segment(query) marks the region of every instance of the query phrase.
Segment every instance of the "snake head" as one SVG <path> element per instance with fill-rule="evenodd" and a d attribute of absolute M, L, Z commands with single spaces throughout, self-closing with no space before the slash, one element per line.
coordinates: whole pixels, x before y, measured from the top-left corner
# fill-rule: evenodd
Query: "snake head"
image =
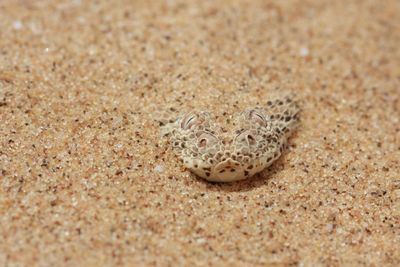
<path fill-rule="evenodd" d="M 183 115 L 173 122 L 171 128 L 170 140 L 175 151 L 185 166 L 197 175 L 209 181 L 226 182 L 241 180 L 252 176 L 269 166 L 280 156 L 290 134 L 296 126 L 298 109 L 295 103 L 289 99 L 279 100 L 273 101 L 268 101 L 265 107 L 257 107 L 249 108 L 233 116 L 226 117 L 213 116 L 207 112 L 201 111 L 194 111 Z"/>

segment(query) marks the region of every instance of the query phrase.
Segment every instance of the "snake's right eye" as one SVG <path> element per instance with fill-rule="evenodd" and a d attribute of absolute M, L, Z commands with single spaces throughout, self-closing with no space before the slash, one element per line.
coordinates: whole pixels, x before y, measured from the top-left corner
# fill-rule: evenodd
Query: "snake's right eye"
<path fill-rule="evenodd" d="M 185 116 L 184 116 L 181 122 L 181 128 L 186 130 L 192 128 L 198 121 L 198 115 L 191 113 Z"/>

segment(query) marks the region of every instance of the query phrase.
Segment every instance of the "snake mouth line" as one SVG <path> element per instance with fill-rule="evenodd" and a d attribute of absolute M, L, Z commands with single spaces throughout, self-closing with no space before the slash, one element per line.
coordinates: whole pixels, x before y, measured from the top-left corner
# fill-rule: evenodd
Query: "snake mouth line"
<path fill-rule="evenodd" d="M 231 172 L 235 172 L 236 170 L 237 169 L 241 167 L 241 164 L 237 161 L 234 160 L 230 158 L 227 159 L 221 162 L 216 165 L 215 170 L 216 171 L 220 173 L 222 173 L 226 171 Z"/>

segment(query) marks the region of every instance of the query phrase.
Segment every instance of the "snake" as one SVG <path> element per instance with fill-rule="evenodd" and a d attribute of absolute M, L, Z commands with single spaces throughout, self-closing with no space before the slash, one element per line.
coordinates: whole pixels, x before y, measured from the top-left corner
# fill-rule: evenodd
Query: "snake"
<path fill-rule="evenodd" d="M 198 176 L 212 182 L 231 182 L 246 179 L 253 176 L 268 167 L 280 157 L 287 145 L 288 139 L 297 127 L 299 120 L 299 106 L 291 95 L 266 102 L 262 105 L 248 108 L 231 116 L 226 116 L 221 119 L 207 111 L 201 110 L 194 110 L 181 115 L 170 123 L 164 126 L 164 135 L 169 137 L 169 141 L 175 154 L 183 163 L 185 167 Z"/>

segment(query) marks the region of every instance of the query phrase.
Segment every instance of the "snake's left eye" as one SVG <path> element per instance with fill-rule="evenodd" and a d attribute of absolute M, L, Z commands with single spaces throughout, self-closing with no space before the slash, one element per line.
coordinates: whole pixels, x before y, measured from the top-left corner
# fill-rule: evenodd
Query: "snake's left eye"
<path fill-rule="evenodd" d="M 267 122 L 263 113 L 262 110 L 255 108 L 257 109 L 246 109 L 242 114 L 244 120 L 245 118 L 245 121 L 249 121 L 253 123 L 255 123 L 261 126 L 266 126 Z"/>
<path fill-rule="evenodd" d="M 265 125 L 266 124 L 266 120 L 263 114 L 257 110 L 251 110 L 249 113 L 249 119 L 261 125 Z"/>

